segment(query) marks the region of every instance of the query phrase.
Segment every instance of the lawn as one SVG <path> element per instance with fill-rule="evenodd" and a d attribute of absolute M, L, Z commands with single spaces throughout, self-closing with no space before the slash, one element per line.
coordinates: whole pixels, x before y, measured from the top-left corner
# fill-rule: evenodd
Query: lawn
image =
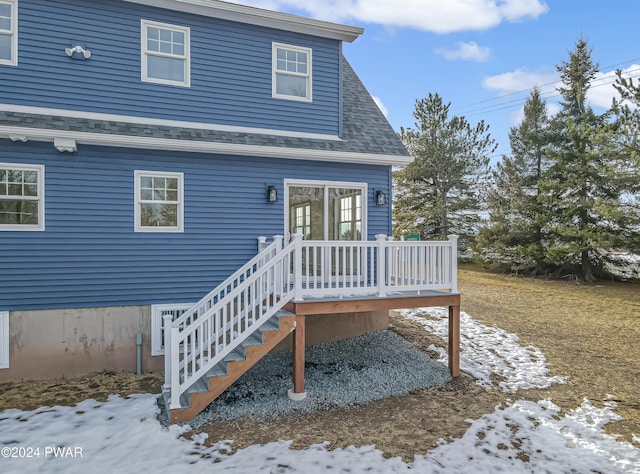
<path fill-rule="evenodd" d="M 622 434 L 624 440 L 631 441 L 632 433 L 640 434 L 640 284 L 603 282 L 594 284 L 518 277 L 485 272 L 479 267 L 462 265 L 459 274 L 459 285 L 463 295 L 463 309 L 485 324 L 494 325 L 518 335 L 523 343 L 538 346 L 547 358 L 551 374 L 568 376 L 568 384 L 552 386 L 549 390 L 518 393 L 521 397 L 529 399 L 548 397 L 563 409 L 570 410 L 580 405 L 585 397 L 597 404 L 611 396 L 618 404 L 618 413 L 626 420 L 607 425 L 607 432 Z"/>

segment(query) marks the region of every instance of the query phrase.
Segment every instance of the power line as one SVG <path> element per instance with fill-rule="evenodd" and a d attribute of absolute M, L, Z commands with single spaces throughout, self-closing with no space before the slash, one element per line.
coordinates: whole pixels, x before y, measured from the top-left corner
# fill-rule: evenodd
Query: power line
<path fill-rule="evenodd" d="M 475 116 L 484 113 L 489 113 L 514 108 L 524 103 L 525 98 L 520 98 L 509 101 L 481 108 L 469 110 L 464 116 Z M 606 81 L 601 83 L 591 85 L 590 89 L 614 84 L 616 81 L 608 77 L 595 79 L 593 82 Z M 541 92 L 540 96 L 544 99 L 549 99 L 561 96 L 561 94 L 555 90 L 553 91 Z M 639 74 L 625 76 L 630 79 L 631 79 L 640 77 L 640 74 Z M 628 72 L 636 72 L 640 71 L 640 68 L 636 68 Z"/>
<path fill-rule="evenodd" d="M 473 102 L 461 107 L 460 112 L 463 113 L 470 107 L 475 105 L 484 104 L 490 102 L 500 101 L 505 98 L 520 94 L 529 93 L 532 89 L 525 89 L 516 91 L 498 96 L 496 97 L 479 101 Z M 618 66 L 640 60 L 640 57 L 636 57 L 631 59 L 606 66 L 600 69 L 612 69 Z M 557 84 L 562 84 L 562 80 L 556 80 L 536 86 L 540 88 Z M 484 110 L 484 106 L 483 108 L 467 110 L 466 114 Z M 594 80 L 594 82 L 601 80 L 608 80 L 607 76 Z M 516 99 L 514 101 L 506 103 L 521 102 L 521 99 Z M 627 72 L 628 73 L 640 70 L 637 68 Z M 496 106 L 501 106 L 505 104 L 496 104 Z M 544 94 L 549 94 L 549 92 L 545 92 Z"/>

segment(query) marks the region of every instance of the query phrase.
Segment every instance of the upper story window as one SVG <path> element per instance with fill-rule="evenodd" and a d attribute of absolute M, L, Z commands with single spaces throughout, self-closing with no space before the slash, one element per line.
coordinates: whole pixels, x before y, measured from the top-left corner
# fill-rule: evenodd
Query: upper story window
<path fill-rule="evenodd" d="M 142 20 L 141 27 L 142 81 L 163 84 L 190 87 L 190 28 Z"/>
<path fill-rule="evenodd" d="M 0 65 L 17 65 L 17 11 L 18 9 L 17 0 L 0 0 Z"/>
<path fill-rule="evenodd" d="M 272 49 L 273 63 L 272 93 L 273 97 L 293 100 L 306 101 L 310 102 L 312 99 L 312 50 L 308 48 L 273 43 Z"/>
<path fill-rule="evenodd" d="M 183 194 L 183 173 L 140 171 L 135 171 L 135 230 L 151 232 L 183 232 L 184 203 Z"/>
<path fill-rule="evenodd" d="M 15 230 L 19 231 L 36 230 L 44 230 L 44 167 L 40 165 L 25 165 L 0 163 L 0 230 Z"/>

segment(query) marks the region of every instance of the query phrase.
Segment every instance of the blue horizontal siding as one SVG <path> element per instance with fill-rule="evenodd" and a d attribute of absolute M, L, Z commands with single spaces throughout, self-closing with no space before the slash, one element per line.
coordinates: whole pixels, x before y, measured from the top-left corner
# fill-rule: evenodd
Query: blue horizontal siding
<path fill-rule="evenodd" d="M 0 231 L 0 310 L 14 310 L 133 305 L 194 301 L 200 298 L 254 255 L 257 248 L 256 238 L 261 235 L 270 237 L 284 232 L 284 179 L 368 182 L 368 238 L 374 239 L 375 234 L 390 232 L 390 206 L 376 207 L 373 201 L 373 191 L 379 189 L 389 193 L 390 167 L 215 155 L 97 147 L 81 145 L 77 154 L 57 153 L 51 143 L 19 143 L 0 139 L 0 162 L 45 165 L 45 232 L 20 232 Z M 134 233 L 134 170 L 184 172 L 185 220 L 183 233 Z M 280 202 L 269 204 L 265 198 L 265 185 L 276 185 Z"/>
<path fill-rule="evenodd" d="M 19 67 L 0 67 L 0 102 L 13 104 L 221 124 L 331 134 L 339 134 L 339 79 L 340 45 L 338 41 L 145 6 L 114 0 L 100 0 L 89 2 L 77 0 L 19 0 Z M 140 45 L 140 19 L 191 27 L 191 88 L 186 88 L 141 82 Z M 313 103 L 306 103 L 272 98 L 272 41 L 312 48 L 313 64 Z M 78 41 L 93 53 L 89 60 L 76 60 L 67 57 L 63 49 Z"/>

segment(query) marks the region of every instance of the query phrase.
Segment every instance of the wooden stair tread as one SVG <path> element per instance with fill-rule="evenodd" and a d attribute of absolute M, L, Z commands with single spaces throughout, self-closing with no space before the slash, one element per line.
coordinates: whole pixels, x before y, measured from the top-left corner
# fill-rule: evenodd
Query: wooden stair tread
<path fill-rule="evenodd" d="M 181 408 L 168 410 L 170 423 L 175 423 L 190 420 L 204 409 L 265 355 L 295 329 L 295 314 L 282 310 L 277 313 L 242 344 L 229 354 L 223 360 L 189 388 L 180 398 Z M 169 405 L 165 397 L 165 404 Z"/>

